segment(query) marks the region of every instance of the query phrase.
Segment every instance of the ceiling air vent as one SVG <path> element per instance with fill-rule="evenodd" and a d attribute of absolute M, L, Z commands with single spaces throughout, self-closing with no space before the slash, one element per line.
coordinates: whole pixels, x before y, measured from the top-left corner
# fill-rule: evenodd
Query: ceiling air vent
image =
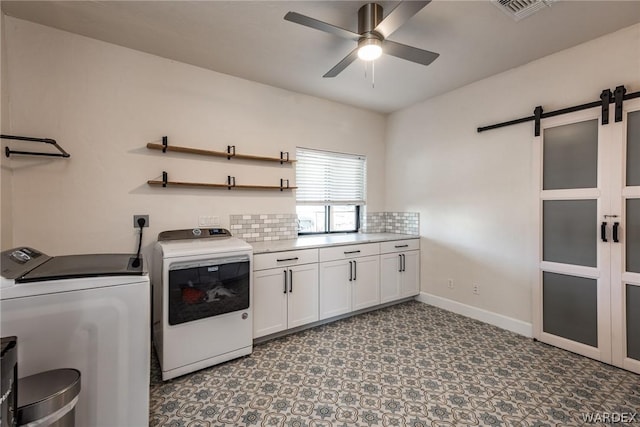
<path fill-rule="evenodd" d="M 549 7 L 554 0 L 492 0 L 493 4 L 516 21 L 518 21 L 539 11 L 547 7 Z"/>

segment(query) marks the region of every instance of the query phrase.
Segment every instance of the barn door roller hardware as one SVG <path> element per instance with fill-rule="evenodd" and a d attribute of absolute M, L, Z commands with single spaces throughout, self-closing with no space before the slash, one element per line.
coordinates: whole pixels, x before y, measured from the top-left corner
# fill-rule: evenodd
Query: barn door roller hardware
<path fill-rule="evenodd" d="M 0 138 L 5 139 L 24 141 L 45 143 L 53 145 L 60 153 L 48 153 L 38 152 L 24 151 L 12 150 L 8 147 L 5 147 L 5 153 L 6 157 L 10 157 L 11 154 L 28 155 L 39 156 L 54 157 L 58 157 L 69 158 L 71 154 L 67 153 L 61 146 L 60 147 L 54 139 L 46 138 L 37 138 L 21 136 L 7 135 L 1 134 Z"/>
<path fill-rule="evenodd" d="M 626 88 L 623 86 L 618 86 L 613 93 L 608 89 L 603 90 L 600 96 L 601 100 L 549 112 L 543 112 L 542 106 L 537 106 L 534 110 L 534 115 L 505 122 L 477 128 L 478 133 L 485 131 L 513 125 L 531 121 L 535 121 L 534 136 L 540 136 L 540 120 L 546 118 L 588 109 L 601 106 L 602 110 L 602 114 L 601 123 L 604 125 L 608 124 L 609 110 L 609 104 L 615 103 L 615 122 L 620 122 L 623 118 L 623 101 L 640 97 L 640 92 L 626 94 Z"/>

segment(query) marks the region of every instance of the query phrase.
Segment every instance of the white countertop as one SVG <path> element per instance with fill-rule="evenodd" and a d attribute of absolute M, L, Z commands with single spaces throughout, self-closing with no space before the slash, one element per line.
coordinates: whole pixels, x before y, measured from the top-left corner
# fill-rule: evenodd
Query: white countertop
<path fill-rule="evenodd" d="M 380 242 L 409 239 L 419 239 L 421 236 L 390 233 L 345 233 L 343 234 L 329 234 L 302 236 L 295 239 L 255 242 L 249 243 L 253 248 L 254 254 L 316 248 L 331 246 L 340 246 L 352 244 Z"/>

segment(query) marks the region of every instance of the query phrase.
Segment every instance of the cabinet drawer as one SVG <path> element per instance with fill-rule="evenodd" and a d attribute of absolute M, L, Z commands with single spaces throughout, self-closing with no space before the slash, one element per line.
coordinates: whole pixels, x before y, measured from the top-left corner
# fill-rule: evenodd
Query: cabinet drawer
<path fill-rule="evenodd" d="M 318 249 L 305 249 L 307 250 L 302 250 L 278 252 L 253 255 L 253 263 L 254 271 L 256 271 L 279 267 L 314 263 L 318 263 Z"/>
<path fill-rule="evenodd" d="M 355 258 L 356 257 L 360 257 L 374 255 L 378 255 L 380 252 L 380 245 L 377 243 L 371 243 L 367 244 L 362 244 L 323 248 L 319 249 L 319 254 L 320 262 Z"/>
<path fill-rule="evenodd" d="M 401 252 L 411 250 L 416 250 L 420 249 L 419 239 L 407 239 L 405 240 L 392 241 L 384 242 L 380 243 L 380 253 L 388 253 Z"/>

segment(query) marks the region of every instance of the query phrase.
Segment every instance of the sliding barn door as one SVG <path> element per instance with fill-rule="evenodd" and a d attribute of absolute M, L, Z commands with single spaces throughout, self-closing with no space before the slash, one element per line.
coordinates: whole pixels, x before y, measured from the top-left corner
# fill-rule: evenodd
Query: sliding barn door
<path fill-rule="evenodd" d="M 612 157 L 617 165 L 618 176 L 612 187 L 612 205 L 617 207 L 621 214 L 612 227 L 612 263 L 612 328 L 613 346 L 613 364 L 640 374 L 640 99 L 625 102 L 623 120 L 615 125 L 617 133 L 613 143 L 618 146 L 616 152 L 621 154 Z"/>
<path fill-rule="evenodd" d="M 540 236 L 538 252 L 539 268 L 537 272 L 534 317 L 534 336 L 541 341 L 605 362 L 611 362 L 610 238 L 607 234 L 607 226 L 611 222 L 610 201 L 609 149 L 606 142 L 609 132 L 600 122 L 600 110 L 596 108 L 543 120 L 541 134 L 534 142 L 538 188 L 537 192 Z"/>
<path fill-rule="evenodd" d="M 640 98 L 625 102 L 621 121 L 615 122 L 613 108 L 607 125 L 601 125 L 600 108 L 587 110 L 544 120 L 541 124 L 541 135 L 534 140 L 537 189 L 539 237 L 538 258 L 539 264 L 534 295 L 534 336 L 543 342 L 639 373 L 640 369 Z"/>

